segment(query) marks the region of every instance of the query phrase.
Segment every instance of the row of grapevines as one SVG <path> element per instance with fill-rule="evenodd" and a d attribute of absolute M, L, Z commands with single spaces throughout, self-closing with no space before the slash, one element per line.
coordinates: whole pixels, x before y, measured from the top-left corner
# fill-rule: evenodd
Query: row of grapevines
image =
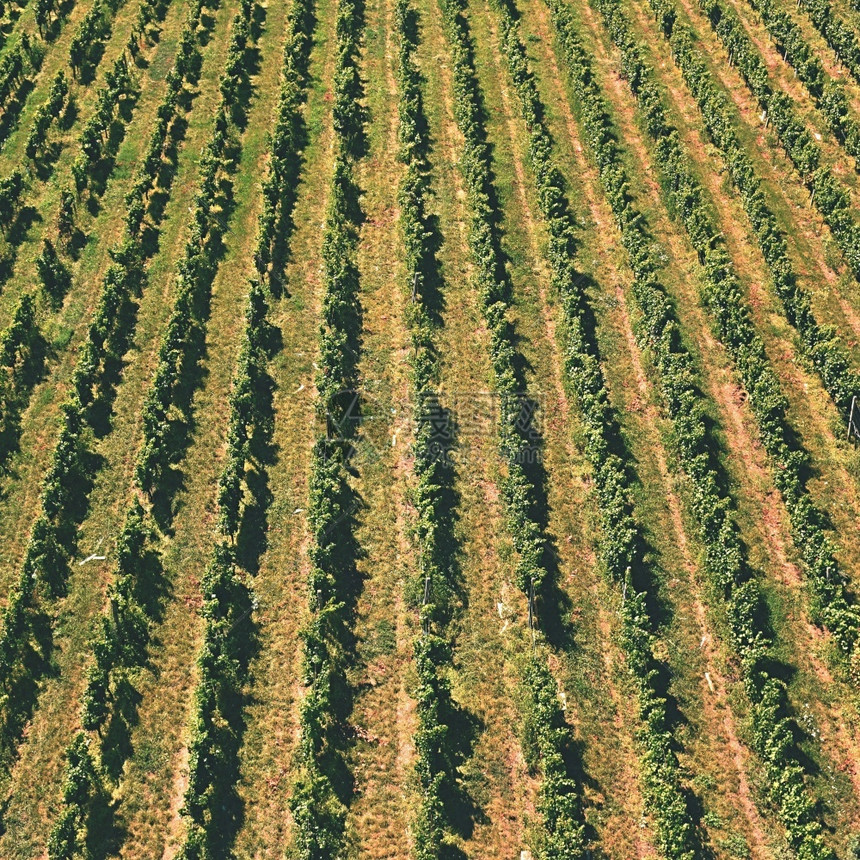
<path fill-rule="evenodd" d="M 442 323 L 438 311 L 440 276 L 435 249 L 437 236 L 428 204 L 431 192 L 430 139 L 424 106 L 421 74 L 414 60 L 419 42 L 418 19 L 408 0 L 399 0 L 394 11 L 399 42 L 399 157 L 405 166 L 398 193 L 406 266 L 406 284 L 413 297 L 407 313 L 413 351 L 411 363 L 413 410 L 416 432 L 413 445 L 415 485 L 412 498 L 418 515 L 414 531 L 421 578 L 408 586 L 408 599 L 424 594 L 419 611 L 422 631 L 414 641 L 413 650 L 418 682 L 413 695 L 419 724 L 415 734 L 416 770 L 420 795 L 414 822 L 414 856 L 420 860 L 434 860 L 442 855 L 451 830 L 444 799 L 456 790 L 457 769 L 467 752 L 468 741 L 452 726 L 458 708 L 452 697 L 448 671 L 452 666 L 453 644 L 446 630 L 457 608 L 456 540 L 451 505 L 454 478 L 448 438 L 437 438 L 436 427 L 447 426 L 449 416 L 440 403 L 438 388 L 439 361 L 435 336 Z"/>
<path fill-rule="evenodd" d="M 116 114 L 125 122 L 131 119 L 131 111 L 119 108 L 120 100 L 131 100 L 130 105 L 133 110 L 137 88 L 128 64 L 127 54 L 123 53 L 116 61 L 113 70 L 108 71 L 105 85 L 98 93 L 95 113 L 81 134 L 81 154 L 71 168 L 79 185 L 87 180 L 87 171 L 91 169 L 91 159 L 105 155 L 105 138 Z M 5 462 L 17 447 L 20 414 L 27 405 L 29 394 L 39 373 L 33 373 L 25 377 L 19 377 L 15 386 L 0 389 L 0 463 Z M 72 283 L 71 274 L 51 241 L 45 236 L 42 251 L 36 261 L 38 278 L 48 307 L 56 312 Z M 35 158 L 44 144 L 46 131 L 53 118 L 52 111 L 59 112 L 69 98 L 69 85 L 61 70 L 55 78 L 47 101 L 36 113 L 27 146 L 29 156 Z M 18 203 L 25 200 L 36 172 L 31 169 L 24 174 L 16 171 L 0 183 L 0 195 L 3 188 L 8 188 L 8 217 L 13 224 Z M 76 202 L 71 192 L 64 191 L 60 232 L 67 244 L 75 230 Z M 38 313 L 30 317 L 33 327 L 32 338 L 41 338 Z M 115 139 L 111 143 L 112 152 L 117 144 Z"/>
<path fill-rule="evenodd" d="M 534 832 L 531 839 L 534 855 L 539 860 L 590 860 L 594 855 L 586 838 L 581 787 L 571 772 L 575 760 L 574 737 L 559 696 L 558 684 L 545 661 L 534 655 L 526 664 L 522 682 L 527 695 L 524 705 L 523 750 L 525 759 L 531 768 L 540 770 L 541 779 L 536 810 L 541 815 L 540 828 Z"/>
<path fill-rule="evenodd" d="M 758 11 L 766 28 L 777 47 L 781 50 L 784 59 L 792 66 L 825 117 L 833 133 L 848 153 L 856 158 L 860 158 L 860 126 L 850 114 L 848 99 L 841 83 L 827 74 L 820 60 L 807 43 L 800 28 L 788 14 L 782 10 L 774 0 L 748 0 L 751 6 Z"/>
<path fill-rule="evenodd" d="M 656 276 L 657 267 L 650 236 L 624 190 L 625 175 L 605 104 L 583 113 L 588 138 L 596 137 L 588 125 L 599 127 L 606 142 L 601 175 L 635 273 L 633 294 L 644 317 L 636 334 L 642 346 L 651 350 L 660 373 L 661 390 L 672 420 L 681 460 L 693 486 L 693 512 L 705 549 L 705 566 L 714 594 L 723 598 L 733 645 L 740 658 L 745 688 L 752 705 L 755 746 L 768 768 L 770 794 L 780 813 L 790 841 L 802 856 L 833 857 L 824 842 L 815 803 L 806 788 L 804 758 L 793 740 L 795 730 L 783 681 L 771 669 L 773 661 L 765 606 L 755 576 L 750 568 L 732 512 L 732 499 L 723 488 L 727 483 L 718 444 L 706 427 L 704 405 L 672 306 Z M 690 176 L 680 150 L 677 133 L 667 125 L 660 95 L 631 35 L 630 25 L 614 0 L 595 0 L 612 35 L 621 49 L 625 71 L 646 115 L 645 125 L 658 141 L 659 156 L 679 206 L 683 199 L 700 208 L 701 191 Z M 748 311 L 743 307 L 729 262 L 722 252 L 718 268 L 713 267 L 716 234 L 711 231 L 705 266 L 711 289 L 708 298 L 712 308 L 720 301 L 731 301 L 725 308 L 729 324 L 748 329 Z M 554 16 L 572 65 L 588 60 L 561 4 L 553 1 Z M 776 382 L 753 338 L 745 346 L 751 372 L 763 377 L 766 394 Z M 697 223 L 712 231 L 706 215 L 686 209 L 684 223 Z M 582 75 L 574 70 L 574 78 L 579 84 Z"/>
<path fill-rule="evenodd" d="M 63 425 L 48 474 L 42 484 L 41 511 L 32 530 L 18 582 L 12 591 L 0 635 L 0 692 L 3 705 L 0 738 L 4 752 L 11 752 L 21 728 L 34 703 L 35 685 L 44 670 L 53 639 L 48 614 L 51 600 L 64 593 L 70 558 L 76 553 L 77 522 L 85 515 L 88 491 L 93 477 L 88 408 L 94 398 L 109 400 L 116 381 L 110 369 L 124 353 L 134 324 L 134 298 L 139 292 L 145 279 L 143 250 L 128 234 L 111 252 L 113 262 L 106 275 L 97 307 L 72 378 L 73 392 L 62 409 Z"/>
<path fill-rule="evenodd" d="M 188 859 L 215 856 L 233 838 L 238 821 L 234 799 L 243 726 L 242 703 L 247 668 L 252 650 L 251 618 L 255 603 L 248 573 L 242 573 L 233 544 L 242 522 L 242 505 L 246 490 L 246 465 L 255 452 L 268 445 L 273 430 L 268 393 L 270 386 L 267 368 L 271 345 L 267 292 L 255 278 L 250 285 L 244 337 L 230 399 L 231 412 L 227 440 L 227 458 L 219 482 L 219 538 L 200 588 L 205 595 L 203 643 L 197 663 L 199 674 L 189 760 L 189 781 L 183 811 L 188 827 L 181 857 Z M 298 177 L 299 149 L 303 136 L 303 108 L 314 18 L 314 0 L 302 0 L 293 4 L 288 21 L 275 133 L 270 140 L 270 164 L 263 188 L 275 188 L 285 207 L 294 191 L 286 185 Z M 258 219 L 258 236 L 266 230 L 269 214 L 264 208 Z"/>
<path fill-rule="evenodd" d="M 640 735 L 643 781 L 648 806 L 656 821 L 659 844 L 667 857 L 691 859 L 698 855 L 699 839 L 685 795 L 665 698 L 666 668 L 656 659 L 653 649 L 654 622 L 648 610 L 649 577 L 641 532 L 633 517 L 628 471 L 619 454 L 624 447 L 607 393 L 589 299 L 574 268 L 576 227 L 562 176 L 552 157 L 553 143 L 544 120 L 544 109 L 521 41 L 513 5 L 504 0 L 497 0 L 504 38 L 502 44 L 530 135 L 529 158 L 538 186 L 540 208 L 550 232 L 549 261 L 553 285 L 561 297 L 566 326 L 565 373 L 578 399 L 586 429 L 586 454 L 593 468 L 603 527 L 603 554 L 610 576 L 624 591 L 622 610 L 622 643 L 631 674 L 636 681 L 642 727 Z M 542 803 L 549 839 L 544 857 L 553 857 L 566 847 L 570 857 L 584 856 L 581 816 L 570 817 L 576 806 L 569 787 L 550 778 L 542 788 Z M 535 673 L 535 692 L 545 704 L 545 684 Z M 551 827 L 563 827 L 557 834 Z"/>
<path fill-rule="evenodd" d="M 198 679 L 194 697 L 194 712 L 189 749 L 189 778 L 181 813 L 188 825 L 180 855 L 183 860 L 200 860 L 218 855 L 233 840 L 240 819 L 235 794 L 239 773 L 239 756 L 244 726 L 243 705 L 248 666 L 253 650 L 252 614 L 256 605 L 249 572 L 243 571 L 236 554 L 234 540 L 240 521 L 246 467 L 253 445 L 266 444 L 272 433 L 272 420 L 264 397 L 268 382 L 268 300 L 258 281 L 251 281 L 244 334 L 230 399 L 230 415 L 227 440 L 227 459 L 219 481 L 219 532 L 209 564 L 200 582 L 204 624 L 202 645 L 197 659 Z"/>
<path fill-rule="evenodd" d="M 93 644 L 94 660 L 88 670 L 81 715 L 82 732 L 77 733 L 67 751 L 67 786 L 76 773 L 79 777 L 75 792 L 71 794 L 64 788 L 64 808 L 53 830 L 49 847 L 52 858 L 76 857 L 79 847 L 92 837 L 88 825 L 95 806 L 106 801 L 107 772 L 90 752 L 92 738 L 85 732 L 98 732 L 122 708 L 118 698 L 131 673 L 145 666 L 152 628 L 160 610 L 154 580 L 160 575 L 161 563 L 152 543 L 157 531 L 149 513 L 135 497 L 130 506 L 118 548 L 117 572 L 111 589 L 109 610 L 102 618 L 100 635 Z M 200 275 L 196 282 L 183 281 L 159 353 L 159 365 L 147 402 L 153 400 L 152 393 L 165 378 L 164 365 L 173 361 L 193 360 L 203 324 L 199 291 L 211 282 L 224 227 L 216 211 L 223 203 L 222 175 L 230 173 L 234 165 L 221 129 L 235 106 L 222 99 L 203 161 L 210 166 L 200 173 L 195 209 L 209 212 L 207 230 L 186 245 L 185 257 L 176 267 L 185 274 L 199 265 Z M 247 40 L 248 26 L 253 14 L 253 3 L 244 0 L 232 31 L 246 34 L 230 45 L 243 45 L 243 51 L 250 47 Z M 191 54 L 182 51 L 177 57 L 174 72 L 181 68 L 194 78 L 200 62 L 196 46 Z M 220 557 L 215 560 L 203 580 L 207 595 L 218 594 L 217 577 Z M 195 35 L 204 4 L 197 0 L 189 13 L 185 31 Z M 254 341 L 240 360 L 240 370 L 251 374 L 255 366 Z M 185 327 L 186 341 L 171 340 L 170 333 Z M 176 105 L 175 92 L 170 88 L 162 105 Z M 243 387 L 238 385 L 231 398 L 238 403 Z M 146 442 L 138 454 L 138 470 L 146 452 Z M 184 354 L 166 357 L 171 348 Z M 259 317 L 253 317 L 255 331 L 259 331 Z M 129 205 L 134 206 L 139 197 L 134 194 Z"/>
<path fill-rule="evenodd" d="M 119 117 L 123 118 L 123 105 L 136 98 L 138 92 L 137 83 L 131 75 L 126 54 L 124 52 L 116 61 L 113 68 L 106 73 L 104 85 L 98 91 L 94 113 L 83 127 L 79 138 L 80 154 L 72 165 L 71 169 L 76 191 L 80 195 L 87 186 L 91 173 L 107 153 L 106 149 L 109 143 L 116 146 L 116 141 L 109 137 L 115 118 Z"/>
<path fill-rule="evenodd" d="M 57 72 L 47 99 L 36 109 L 26 144 L 26 155 L 34 162 L 41 152 L 46 142 L 47 132 L 54 121 L 59 121 L 68 97 L 68 84 L 64 73 L 62 69 Z"/>
<path fill-rule="evenodd" d="M 6 231 L 12 226 L 21 203 L 26 185 L 23 174 L 16 170 L 6 177 L 0 178 L 0 231 Z"/>
<path fill-rule="evenodd" d="M 9 51 L 5 53 L 0 63 L 0 116 L 8 111 L 13 104 L 17 105 L 17 98 L 26 85 L 30 85 L 33 77 L 38 71 L 41 66 L 43 53 L 40 47 L 32 42 L 25 32 L 18 43 Z"/>
<path fill-rule="evenodd" d="M 18 118 L 33 88 L 33 83 L 39 70 L 42 66 L 43 50 L 42 46 L 33 41 L 27 33 L 23 33 L 17 44 L 4 53 L 0 63 L 0 147 L 6 141 L 18 122 Z"/>
<path fill-rule="evenodd" d="M 835 546 L 825 530 L 826 516 L 814 504 L 805 483 L 805 465 L 809 458 L 788 426 L 786 415 L 788 404 L 769 362 L 724 247 L 717 239 L 718 231 L 704 211 L 702 187 L 693 176 L 675 131 L 666 122 L 658 96 L 651 83 L 651 95 L 645 95 L 649 117 L 649 131 L 658 143 L 661 166 L 670 178 L 676 199 L 682 200 L 681 188 L 688 192 L 689 202 L 678 210 L 685 221 L 696 222 L 690 238 L 705 261 L 706 272 L 711 283 L 710 304 L 717 318 L 721 338 L 735 358 L 741 376 L 748 391 L 763 443 L 771 458 L 775 484 L 782 494 L 789 512 L 793 535 L 815 598 L 814 616 L 832 632 L 841 650 L 848 656 L 852 654 L 860 634 L 860 618 L 851 596 L 844 585 L 835 556 Z M 668 37 L 676 63 L 700 86 L 715 87 L 709 73 L 697 56 L 691 40 L 682 27 L 676 27 Z M 613 38 L 618 38 L 626 22 L 616 16 Z M 840 405 L 845 406 L 851 391 L 845 390 Z M 639 84 L 637 90 L 650 89 Z M 654 0 L 664 4 L 670 0 Z"/>
<path fill-rule="evenodd" d="M 2 462 L 2 452 L 14 450 L 18 440 L 20 415 L 35 379 L 37 379 L 44 364 L 47 346 L 37 323 L 37 314 L 34 294 L 26 293 L 20 299 L 13 314 L 12 322 L 0 336 L 0 462 Z"/>
<path fill-rule="evenodd" d="M 56 0 L 35 0 L 34 7 L 34 19 L 40 36 L 44 39 L 48 40 L 56 37 L 61 20 L 71 10 L 68 3 Z"/>
<path fill-rule="evenodd" d="M 838 58 L 850 71 L 854 78 L 860 82 L 860 42 L 854 29 L 841 20 L 835 13 L 829 0 L 798 0 L 798 6 L 808 13 L 814 25 L 832 49 Z"/>
<path fill-rule="evenodd" d="M 361 317 L 356 249 L 359 212 L 358 191 L 353 175 L 355 160 L 363 154 L 365 113 L 360 103 L 364 89 L 359 72 L 359 48 L 364 26 L 364 12 L 361 0 L 340 0 L 336 20 L 337 56 L 334 77 L 333 125 L 336 139 L 335 160 L 322 246 L 324 295 L 317 379 L 317 417 L 326 427 L 313 444 L 307 517 L 311 534 L 310 569 L 308 587 L 310 619 L 300 634 L 303 642 L 303 682 L 307 687 L 299 712 L 300 737 L 289 804 L 294 820 L 294 849 L 298 860 L 327 860 L 338 855 L 343 847 L 348 789 L 343 782 L 342 749 L 353 701 L 346 675 L 352 650 L 351 617 L 360 579 L 355 562 L 358 553 L 353 531 L 353 518 L 357 504 L 349 479 L 351 444 L 356 429 L 354 407 L 360 345 Z"/>
<path fill-rule="evenodd" d="M 94 0 L 93 4 L 79 25 L 70 46 L 69 59 L 74 76 L 88 82 L 92 79 L 92 75 L 102 56 L 105 44 L 110 35 L 115 14 L 126 0 Z"/>
<path fill-rule="evenodd" d="M 714 30 L 727 49 L 731 61 L 735 64 L 774 128 L 785 150 L 812 194 L 813 203 L 829 226 L 836 242 L 855 277 L 860 279 L 860 229 L 854 217 L 849 194 L 830 168 L 821 164 L 821 149 L 795 112 L 793 100 L 783 92 L 771 88 L 767 68 L 753 43 L 747 35 L 734 12 L 717 0 L 698 0 Z M 670 0 L 648 0 L 666 37 L 675 36 L 693 51 L 692 38 L 683 26 L 675 24 L 677 12 Z"/>
<path fill-rule="evenodd" d="M 88 669 L 81 716 L 83 731 L 77 732 L 65 753 L 66 765 L 62 788 L 62 811 L 48 838 L 48 855 L 51 860 L 74 860 L 85 855 L 86 847 L 95 845 L 102 836 L 96 828 L 90 829 L 91 812 L 96 803 L 107 807 L 109 800 L 109 778 L 92 753 L 92 739 L 86 731 L 98 731 L 107 724 L 109 730 L 128 697 L 120 685 L 127 682 L 132 672 L 146 663 L 149 638 L 150 615 L 156 608 L 157 599 L 153 601 L 152 533 L 145 520 L 145 511 L 136 503 L 129 512 L 117 542 L 117 559 L 115 575 L 109 593 L 110 610 L 100 619 L 99 635 L 92 645 L 96 661 Z"/>
<path fill-rule="evenodd" d="M 279 273 L 283 265 L 286 246 L 284 239 L 290 234 L 289 219 L 294 202 L 301 160 L 298 155 L 304 147 L 306 134 L 301 108 L 306 96 L 308 65 L 314 21 L 313 5 L 300 1 L 291 12 L 287 42 L 284 49 L 282 80 L 276 117 L 270 147 L 270 161 L 267 175 L 262 184 L 263 208 L 258 221 L 257 245 L 254 254 L 254 264 L 260 276 L 268 282 L 272 292 L 278 292 Z"/>

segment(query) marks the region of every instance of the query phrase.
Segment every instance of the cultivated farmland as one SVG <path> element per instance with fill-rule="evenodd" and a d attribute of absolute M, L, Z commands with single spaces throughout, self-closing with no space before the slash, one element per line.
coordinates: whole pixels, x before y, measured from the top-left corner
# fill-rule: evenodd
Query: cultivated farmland
<path fill-rule="evenodd" d="M 860 860 L 860 2 L 856 0 L 74 0 L 0 0 L 0 859 L 5 860 L 359 860 Z"/>

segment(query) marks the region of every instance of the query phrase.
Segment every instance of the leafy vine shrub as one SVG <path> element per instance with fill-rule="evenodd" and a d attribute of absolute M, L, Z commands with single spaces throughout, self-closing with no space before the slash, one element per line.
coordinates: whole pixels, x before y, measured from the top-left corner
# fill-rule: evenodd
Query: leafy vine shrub
<path fill-rule="evenodd" d="M 115 577 L 109 591 L 110 610 L 102 619 L 101 631 L 93 645 L 94 661 L 87 670 L 87 684 L 83 697 L 81 712 L 81 726 L 88 731 L 100 731 L 111 715 L 115 699 L 113 693 L 125 673 L 145 664 L 151 622 L 147 610 L 151 603 L 145 596 L 146 579 L 144 575 L 146 569 L 149 543 L 153 537 L 152 529 L 146 522 L 143 507 L 135 500 L 130 507 L 116 547 L 117 557 Z"/>
<path fill-rule="evenodd" d="M 288 232 L 286 224 L 294 197 L 301 160 L 299 154 L 305 142 L 305 133 L 300 109 L 304 101 L 313 25 L 313 7 L 307 3 L 298 3 L 291 15 L 286 43 L 284 48 L 283 67 L 276 117 L 270 148 L 270 161 L 267 175 L 262 185 L 263 195 L 263 209 L 258 222 L 258 237 L 254 258 L 255 266 L 260 276 L 269 279 L 276 277 L 280 262 L 277 252 L 282 245 L 281 237 Z"/>
<path fill-rule="evenodd" d="M 422 78 L 414 59 L 419 37 L 417 19 L 407 0 L 398 0 L 394 13 L 399 39 L 398 63 L 399 101 L 398 158 L 405 166 L 399 186 L 400 217 L 406 264 L 405 284 L 413 297 L 406 314 L 414 353 L 411 366 L 416 431 L 413 447 L 416 483 L 412 498 L 418 515 L 414 531 L 421 581 L 413 584 L 414 594 L 425 593 L 419 612 L 421 630 L 413 644 L 413 657 L 419 684 L 413 692 L 419 724 L 415 736 L 416 759 L 415 770 L 420 788 L 419 806 L 413 821 L 415 858 L 433 860 L 442 855 L 453 828 L 446 799 L 458 791 L 458 769 L 472 747 L 467 728 L 468 715 L 459 708 L 453 698 L 446 674 L 452 663 L 453 644 L 446 629 L 457 608 L 456 539 L 449 507 L 454 475 L 448 457 L 448 442 L 435 440 L 432 425 L 435 416 L 443 415 L 436 386 L 439 370 L 434 336 L 442 321 L 433 309 L 440 279 L 435 249 L 436 234 L 427 203 L 430 194 L 429 131 L 423 104 Z"/>
<path fill-rule="evenodd" d="M 5 465 L 13 453 L 17 450 L 20 427 L 20 416 L 26 401 L 25 394 L 41 374 L 46 352 L 46 345 L 36 320 L 35 300 L 32 294 L 24 294 L 19 301 L 10 324 L 0 335 L 0 465 Z"/>
<path fill-rule="evenodd" d="M 39 34 L 43 39 L 49 39 L 53 34 L 58 21 L 59 11 L 59 4 L 54 0 L 34 0 L 34 16 Z"/>
<path fill-rule="evenodd" d="M 111 126 L 116 118 L 122 118 L 122 105 L 125 100 L 134 97 L 137 91 L 137 86 L 131 74 L 125 52 L 116 61 L 112 70 L 107 72 L 104 86 L 99 90 L 94 113 L 84 126 L 79 139 L 81 153 L 72 165 L 72 171 L 78 193 L 83 191 L 92 175 L 94 169 L 108 153 L 106 148 L 109 142 Z"/>
<path fill-rule="evenodd" d="M 25 83 L 30 81 L 29 76 L 37 72 L 41 65 L 42 53 L 25 32 L 16 46 L 7 51 L 0 61 L 0 112 L 7 111 Z"/>
<path fill-rule="evenodd" d="M 104 791 L 98 771 L 89 748 L 89 740 L 83 733 L 79 733 L 66 752 L 67 767 L 63 787 L 64 812 L 57 826 L 50 835 L 48 842 L 48 853 L 51 860 L 74 860 L 86 854 L 86 838 L 82 820 L 95 801 Z"/>
<path fill-rule="evenodd" d="M 170 4 L 170 0 L 146 0 L 139 5 L 137 15 L 130 39 L 130 44 L 138 44 L 144 40 L 148 40 L 154 35 L 153 30 L 154 25 L 163 19 Z"/>
<path fill-rule="evenodd" d="M 527 665 L 524 685 L 527 691 L 527 714 L 524 735 L 524 749 L 531 768 L 540 770 L 542 776 L 537 805 L 544 822 L 542 837 L 538 846 L 538 857 L 559 860 L 577 860 L 588 856 L 585 851 L 586 840 L 580 788 L 569 774 L 568 759 L 570 755 L 571 733 L 560 705 L 556 683 L 545 663 L 533 658 Z"/>
<path fill-rule="evenodd" d="M 52 242 L 46 238 L 43 242 L 43 248 L 36 260 L 36 267 L 43 292 L 51 306 L 56 309 L 60 306 L 71 285 L 71 275 L 64 263 L 63 263 Z"/>
<path fill-rule="evenodd" d="M 25 186 L 24 177 L 20 171 L 15 171 L 8 176 L 0 179 L 0 230 L 7 230 L 14 223 Z"/>
<path fill-rule="evenodd" d="M 35 160 L 45 143 L 47 132 L 54 120 L 60 117 L 68 95 L 68 85 L 62 69 L 57 72 L 47 99 L 35 112 L 26 144 L 26 152 L 28 157 Z"/>
<path fill-rule="evenodd" d="M 65 251 L 71 251 L 72 242 L 76 228 L 76 223 L 75 219 L 77 206 L 76 198 L 74 193 L 70 189 L 66 188 L 61 191 L 60 196 L 60 206 L 58 212 L 56 224 L 57 230 Z"/>
<path fill-rule="evenodd" d="M 343 847 L 347 798 L 332 774 L 339 768 L 339 746 L 352 703 L 345 671 L 349 663 L 349 617 L 358 577 L 355 565 L 357 549 L 351 529 L 355 503 L 348 475 L 353 427 L 342 392 L 356 390 L 360 339 L 361 309 L 358 301 L 359 275 L 355 256 L 357 240 L 358 190 L 353 179 L 353 162 L 363 153 L 365 116 L 355 98 L 361 94 L 358 71 L 359 47 L 364 25 L 363 5 L 355 0 L 340 0 L 337 15 L 337 58 L 334 76 L 335 160 L 323 239 L 323 322 L 320 333 L 316 410 L 323 432 L 317 437 L 311 456 L 308 522 L 311 534 L 309 589 L 310 620 L 301 633 L 303 644 L 303 682 L 308 688 L 299 712 L 300 734 L 290 806 L 294 821 L 294 851 L 298 860 L 324 860 L 337 855 Z"/>
<path fill-rule="evenodd" d="M 113 17 L 116 11 L 124 4 L 125 0 L 95 0 L 75 33 L 70 46 L 69 58 L 74 77 L 86 82 L 91 80 L 94 70 L 101 58 L 105 44 L 111 33 Z"/>
<path fill-rule="evenodd" d="M 241 695 L 248 662 L 246 637 L 237 632 L 253 609 L 252 595 L 249 585 L 237 569 L 233 548 L 219 542 L 202 579 L 204 630 L 203 644 L 197 662 L 199 678 L 195 694 L 195 722 L 189 747 L 189 777 L 182 812 L 188 826 L 180 857 L 189 860 L 214 856 L 213 850 L 231 828 L 229 820 L 234 811 L 228 794 L 238 778 L 238 753 L 241 741 Z"/>

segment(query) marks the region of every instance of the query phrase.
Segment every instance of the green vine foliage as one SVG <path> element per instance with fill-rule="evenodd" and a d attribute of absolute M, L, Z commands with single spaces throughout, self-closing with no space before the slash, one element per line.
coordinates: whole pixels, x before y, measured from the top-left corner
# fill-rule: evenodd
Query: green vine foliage
<path fill-rule="evenodd" d="M 356 564 L 357 551 L 351 525 L 356 503 L 348 480 L 354 423 L 350 416 L 351 398 L 344 399 L 343 393 L 356 391 L 360 347 L 361 309 L 358 299 L 359 277 L 356 260 L 358 193 L 353 174 L 354 162 L 363 155 L 365 115 L 360 100 L 359 50 L 364 28 L 364 14 L 361 0 L 340 0 L 337 16 L 337 54 L 333 114 L 337 145 L 323 240 L 323 302 L 317 382 L 317 415 L 323 429 L 314 446 L 311 459 L 310 492 L 307 517 L 311 533 L 309 589 L 310 621 L 302 631 L 305 693 L 300 710 L 300 742 L 295 764 L 290 807 L 295 822 L 293 851 L 300 860 L 324 860 L 339 856 L 343 848 L 347 797 L 335 774 L 342 769 L 341 740 L 351 709 L 351 696 L 345 674 L 350 661 L 349 617 L 358 579 Z"/>

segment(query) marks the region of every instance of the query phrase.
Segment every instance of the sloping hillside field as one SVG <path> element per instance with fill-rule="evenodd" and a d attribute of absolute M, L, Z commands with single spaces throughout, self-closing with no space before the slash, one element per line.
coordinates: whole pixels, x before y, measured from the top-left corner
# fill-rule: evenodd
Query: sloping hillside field
<path fill-rule="evenodd" d="M 0 0 L 0 860 L 860 860 L 860 0 Z"/>

